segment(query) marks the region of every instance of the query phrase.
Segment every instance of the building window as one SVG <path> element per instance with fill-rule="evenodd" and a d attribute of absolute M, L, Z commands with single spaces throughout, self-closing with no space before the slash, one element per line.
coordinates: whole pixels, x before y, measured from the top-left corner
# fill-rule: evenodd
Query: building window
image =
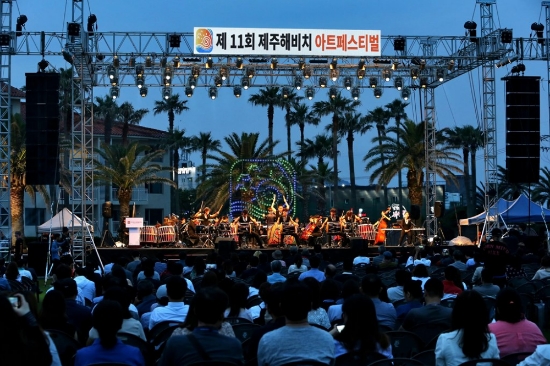
<path fill-rule="evenodd" d="M 150 225 L 154 225 L 157 223 L 162 223 L 164 218 L 163 209 L 145 209 L 144 221 L 146 221 Z"/>
<path fill-rule="evenodd" d="M 187 178 L 188 182 L 192 182 L 194 180 L 191 178 Z"/>
<path fill-rule="evenodd" d="M 36 226 L 40 225 L 46 221 L 45 218 L 46 209 L 44 208 L 25 208 L 25 225 L 28 226 Z"/>
<path fill-rule="evenodd" d="M 163 184 L 161 183 L 145 183 L 145 187 L 147 190 L 149 194 L 163 194 Z"/>
<path fill-rule="evenodd" d="M 393 196 L 392 198 L 392 202 L 395 203 L 399 202 L 398 201 L 398 197 L 397 196 Z"/>
<path fill-rule="evenodd" d="M 345 199 L 345 204 L 349 204 L 349 199 Z"/>
<path fill-rule="evenodd" d="M 154 152 L 158 150 L 162 150 L 161 146 L 159 145 L 150 145 L 150 150 L 145 152 L 146 155 L 150 153 Z M 153 162 L 158 162 L 162 163 L 163 161 L 164 156 L 162 154 L 161 156 L 150 161 Z"/>
<path fill-rule="evenodd" d="M 380 204 L 381 199 L 379 198 L 381 197 L 377 197 L 373 198 L 373 203 L 376 204 Z"/>
<path fill-rule="evenodd" d="M 360 198 L 360 203 L 365 203 L 365 199 L 364 198 Z"/>

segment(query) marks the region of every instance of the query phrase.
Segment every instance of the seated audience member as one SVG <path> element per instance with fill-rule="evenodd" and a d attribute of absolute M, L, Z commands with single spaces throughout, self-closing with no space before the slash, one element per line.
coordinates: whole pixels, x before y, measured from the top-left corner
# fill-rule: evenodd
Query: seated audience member
<path fill-rule="evenodd" d="M 349 297 L 360 292 L 360 282 L 353 279 L 348 279 L 343 285 L 342 290 L 342 294 L 341 292 L 342 298 L 340 302 L 335 305 L 330 306 L 327 311 L 331 325 L 342 320 L 342 305 L 345 300 Z"/>
<path fill-rule="evenodd" d="M 506 268 L 506 277 L 507 281 L 508 281 L 514 278 L 522 278 L 527 279 L 527 275 L 525 271 L 522 267 L 522 263 L 521 258 L 520 256 L 516 254 L 516 255 L 510 257 L 508 266 Z"/>
<path fill-rule="evenodd" d="M 538 270 L 536 272 L 532 279 L 533 280 L 539 280 L 544 279 L 550 277 L 550 256 L 546 255 L 541 259 L 541 268 Z"/>
<path fill-rule="evenodd" d="M 384 259 L 384 255 L 383 255 L 386 250 L 385 246 L 384 245 L 380 245 L 379 247 L 378 245 L 378 255 L 372 259 L 372 261 L 373 265 L 378 266 L 381 264 Z"/>
<path fill-rule="evenodd" d="M 252 281 L 252 283 L 249 287 L 249 293 L 248 298 L 259 295 L 259 290 L 262 284 L 267 282 L 267 274 L 263 272 L 258 272 L 254 277 Z"/>
<path fill-rule="evenodd" d="M 534 352 L 538 345 L 547 343 L 545 338 L 538 326 L 524 317 L 524 312 L 521 299 L 518 293 L 514 289 L 506 288 L 499 292 L 496 298 L 496 307 L 495 318 L 496 322 L 489 324 L 489 330 L 495 335 L 500 353 L 501 358 L 513 353 L 524 352 Z"/>
<path fill-rule="evenodd" d="M 383 254 L 384 259 L 383 260 L 377 267 L 381 270 L 390 270 L 396 268 L 398 264 L 396 262 L 393 255 L 390 251 L 384 251 Z"/>
<path fill-rule="evenodd" d="M 284 282 L 286 281 L 286 277 L 285 277 L 280 274 L 282 267 L 281 263 L 279 260 L 275 260 L 271 262 L 271 266 L 272 274 L 267 276 L 267 281 L 272 284 L 276 283 L 277 282 Z"/>
<path fill-rule="evenodd" d="M 483 296 L 486 296 L 495 298 L 500 291 L 500 287 L 492 283 L 493 279 L 493 276 L 488 269 L 483 269 L 481 273 L 481 285 L 473 287 L 473 290 L 479 293 Z"/>
<path fill-rule="evenodd" d="M 83 267 L 77 267 L 75 270 L 76 275 L 74 278 L 78 288 L 80 289 L 83 297 L 91 303 L 96 296 L 96 287 L 95 283 L 87 278 L 88 269 Z"/>
<path fill-rule="evenodd" d="M 311 309 L 308 314 L 308 320 L 309 324 L 315 324 L 329 330 L 331 326 L 327 313 L 323 307 L 321 307 L 321 286 L 317 280 L 313 278 L 309 277 L 303 281 L 309 288 L 312 300 L 311 305 Z M 323 284 L 327 284 L 326 280 Z"/>
<path fill-rule="evenodd" d="M 460 272 L 455 266 L 449 266 L 444 268 L 444 275 L 445 279 L 442 282 L 444 286 L 443 290 L 444 298 L 451 297 L 455 297 L 459 294 L 464 290 L 462 283 Z"/>
<path fill-rule="evenodd" d="M 139 280 L 150 279 L 156 281 L 160 281 L 160 275 L 159 273 L 155 271 L 155 262 L 151 259 L 147 258 L 142 261 L 141 265 L 143 270 L 139 272 L 137 276 L 137 282 L 141 281 Z"/>
<path fill-rule="evenodd" d="M 13 261 L 8 264 L 8 265 L 4 274 L 3 277 L 9 281 L 16 281 L 21 282 L 21 276 L 18 270 L 17 264 Z"/>
<path fill-rule="evenodd" d="M 249 290 L 247 285 L 243 283 L 235 283 L 231 288 L 229 295 L 229 306 L 224 313 L 225 318 L 232 318 L 237 317 L 249 320 L 251 322 L 255 321 L 254 320 L 250 312 L 246 307 L 246 305 L 249 293 Z"/>
<path fill-rule="evenodd" d="M 453 256 L 454 262 L 448 265 L 451 266 L 456 267 L 459 271 L 465 271 L 469 268 L 468 267 L 464 261 L 464 256 L 461 250 L 455 249 L 453 252 Z"/>
<path fill-rule="evenodd" d="M 184 303 L 184 299 L 187 288 L 187 283 L 182 277 L 176 276 L 169 277 L 166 282 L 166 287 L 168 299 L 168 304 L 165 306 L 158 306 L 151 312 L 148 327 L 150 331 L 156 324 L 165 321 L 183 322 L 188 312 L 189 306 Z"/>
<path fill-rule="evenodd" d="M 375 352 L 381 354 L 387 358 L 393 358 L 391 347 L 389 339 L 384 333 L 380 332 L 373 302 L 370 298 L 362 294 L 356 294 L 346 299 L 343 305 L 344 328 L 340 331 L 335 326 L 330 333 L 334 336 L 335 350 L 335 357 L 348 353 L 353 353 L 361 362 L 366 363 L 370 356 Z"/>
<path fill-rule="evenodd" d="M 76 339 L 76 327 L 71 323 L 70 323 L 66 313 L 66 305 L 64 295 L 59 291 L 53 290 L 46 293 L 43 300 L 39 318 L 39 322 L 42 329 L 49 330 L 56 330 L 61 331 Z"/>
<path fill-rule="evenodd" d="M 387 293 L 389 300 L 393 303 L 399 300 L 403 300 L 405 298 L 404 293 L 404 285 L 407 281 L 411 279 L 411 273 L 408 271 L 402 269 L 398 269 L 395 273 L 396 286 L 391 287 L 387 289 Z"/>
<path fill-rule="evenodd" d="M 246 269 L 242 272 L 240 277 L 243 279 L 247 279 L 248 278 L 253 277 L 261 270 L 258 268 L 259 262 L 259 258 L 255 256 L 251 256 L 249 264 Z"/>
<path fill-rule="evenodd" d="M 141 264 L 141 260 L 140 255 L 138 251 L 132 251 L 131 255 L 132 259 L 126 266 L 126 269 L 132 273 L 134 273 L 134 272 L 137 267 L 137 266 Z"/>
<path fill-rule="evenodd" d="M 452 366 L 459 365 L 469 360 L 483 358 L 500 358 L 495 335 L 490 332 L 487 325 L 488 311 L 481 295 L 474 291 L 468 290 L 458 295 L 452 312 L 451 332 L 441 334 L 438 338 L 435 351 L 436 363 L 438 365 Z"/>
<path fill-rule="evenodd" d="M 119 303 L 123 310 L 123 321 L 119 333 L 130 334 L 140 338 L 145 341 L 147 341 L 143 328 L 140 322 L 132 317 L 129 308 L 131 302 L 129 292 L 127 289 L 118 287 L 113 287 L 105 292 L 104 299 L 103 301 L 108 300 L 114 301 Z M 97 329 L 93 328 L 89 331 L 89 335 L 87 344 L 91 345 L 99 336 Z"/>
<path fill-rule="evenodd" d="M 336 304 L 340 297 L 341 290 L 340 289 L 340 283 L 328 278 L 320 284 L 320 292 L 321 308 L 328 309 L 332 305 Z"/>
<path fill-rule="evenodd" d="M 412 279 L 421 281 L 422 285 L 423 289 L 426 283 L 430 278 L 429 273 L 426 266 L 422 264 L 417 264 L 419 265 L 415 266 L 412 272 Z"/>
<path fill-rule="evenodd" d="M 362 279 L 361 286 L 361 291 L 371 299 L 375 306 L 378 322 L 381 326 L 385 326 L 394 329 L 396 321 L 396 311 L 393 305 L 389 303 L 381 301 L 379 297 L 384 288 L 381 279 L 377 275 L 369 274 Z"/>
<path fill-rule="evenodd" d="M 301 282 L 289 281 L 285 283 L 281 299 L 281 308 L 286 320 L 286 325 L 282 327 L 265 334 L 260 341 L 257 354 L 258 365 L 280 366 L 291 362 L 308 361 L 313 361 L 326 364 L 332 364 L 334 357 L 334 342 L 331 335 L 326 331 L 310 326 L 307 319 L 311 306 L 311 298 L 309 288 Z M 304 347 L 304 340 L 307 340 L 307 347 Z"/>
<path fill-rule="evenodd" d="M 370 263 L 370 259 L 368 256 L 368 250 L 366 247 L 362 247 L 358 255 L 353 260 L 353 266 L 364 265 L 369 265 Z"/>
<path fill-rule="evenodd" d="M 149 280 L 142 280 L 137 283 L 137 291 L 136 300 L 135 304 L 138 311 L 138 315 L 141 317 L 143 314 L 151 311 L 151 306 L 157 303 L 157 298 L 154 293 L 154 287 L 153 283 Z"/>
<path fill-rule="evenodd" d="M 195 302 L 192 300 L 189 306 L 189 310 L 185 320 L 180 326 L 173 331 L 172 336 L 182 335 L 186 335 L 192 333 L 198 326 L 198 319 L 196 315 Z M 236 337 L 232 327 L 230 323 L 224 321 L 221 324 L 219 330 L 219 334 L 230 337 Z M 203 287 L 203 289 L 210 288 L 216 288 L 214 287 Z"/>
<path fill-rule="evenodd" d="M 160 366 L 177 365 L 187 365 L 200 362 L 210 362 L 224 361 L 240 365 L 244 364 L 241 342 L 235 338 L 225 336 L 219 333 L 224 317 L 224 311 L 228 305 L 227 295 L 219 289 L 214 287 L 206 287 L 198 291 L 193 300 L 194 315 L 197 325 L 190 334 L 182 335 L 175 335 L 169 338 L 159 363 Z"/>
<path fill-rule="evenodd" d="M 318 256 L 314 255 L 309 259 L 309 261 L 311 269 L 307 271 L 302 273 L 299 277 L 299 280 L 302 280 L 308 277 L 312 277 L 316 279 L 317 281 L 322 282 L 325 280 L 325 276 L 324 272 L 318 269 L 318 268 L 320 264 L 320 259 Z"/>
<path fill-rule="evenodd" d="M 290 265 L 288 269 L 288 274 L 292 273 L 293 272 L 298 272 L 302 273 L 308 271 L 307 266 L 303 265 L 303 260 L 301 255 L 297 254 L 294 260 L 294 264 Z"/>
<path fill-rule="evenodd" d="M 421 249 L 420 246 L 416 246 L 418 247 L 415 247 L 415 252 L 414 259 L 412 256 L 408 258 L 406 265 L 406 267 L 409 267 L 410 265 L 417 266 L 418 264 L 422 264 L 426 266 L 426 267 L 430 267 L 431 265 L 431 260 L 427 258 L 427 252 L 425 249 Z"/>
<path fill-rule="evenodd" d="M 339 282 L 343 284 L 344 283 L 349 279 L 352 279 L 358 282 L 360 282 L 360 277 L 354 274 L 353 273 L 353 262 L 351 258 L 345 258 L 343 261 L 342 266 L 343 272 L 334 276 L 334 280 Z"/>
<path fill-rule="evenodd" d="M 404 293 L 404 298 L 406 302 L 396 308 L 396 312 L 398 323 L 402 323 L 403 320 L 410 310 L 422 307 L 423 293 L 420 281 L 410 279 L 406 281 L 403 289 Z"/>
<path fill-rule="evenodd" d="M 424 287 L 424 295 L 425 305 L 414 309 L 411 309 L 405 317 L 403 321 L 402 328 L 409 331 L 418 325 L 427 324 L 441 324 L 450 327 L 451 325 L 451 317 L 452 309 L 439 305 L 443 296 L 443 284 L 441 280 L 434 278 L 430 278 L 426 283 Z"/>
<path fill-rule="evenodd" d="M 123 344 L 117 337 L 117 334 L 122 325 L 124 316 L 124 310 L 118 302 L 109 300 L 103 300 L 94 308 L 93 319 L 93 324 L 99 336 L 90 346 L 78 350 L 75 357 L 75 366 L 80 366 L 96 364 L 122 363 L 128 365 L 133 365 L 140 366 L 145 365 L 144 359 L 139 349 L 135 347 Z"/>
<path fill-rule="evenodd" d="M 526 359 L 518 364 L 518 366 L 538 366 L 550 364 L 550 344 L 546 344 L 542 345 L 538 345 L 534 353 L 526 358 Z"/>
<path fill-rule="evenodd" d="M 69 322 L 75 326 L 77 333 L 77 339 L 83 344 L 85 344 L 88 337 L 88 333 L 92 326 L 92 320 L 91 311 L 88 307 L 81 305 L 76 302 L 77 290 L 76 282 L 70 278 L 64 278 L 66 279 L 56 281 L 54 284 L 54 289 L 61 292 L 65 299 L 66 313 Z"/>

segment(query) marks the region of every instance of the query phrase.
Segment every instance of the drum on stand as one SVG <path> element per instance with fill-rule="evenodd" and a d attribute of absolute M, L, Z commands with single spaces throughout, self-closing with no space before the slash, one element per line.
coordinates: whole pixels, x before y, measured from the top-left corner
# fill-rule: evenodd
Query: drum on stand
<path fill-rule="evenodd" d="M 157 230 L 159 242 L 164 244 L 169 243 L 175 243 L 176 241 L 176 235 L 174 226 L 162 226 L 157 229 Z"/>
<path fill-rule="evenodd" d="M 228 223 L 220 223 L 218 226 L 218 236 L 226 238 L 229 238 L 231 235 L 231 225 Z"/>
<path fill-rule="evenodd" d="M 140 228 L 140 242 L 143 243 L 152 243 L 156 244 L 157 242 L 157 228 L 154 226 L 144 226 Z"/>
<path fill-rule="evenodd" d="M 360 224 L 362 225 L 358 225 L 358 230 L 361 237 L 365 240 L 372 240 L 372 242 L 375 238 L 375 232 L 372 224 Z"/>

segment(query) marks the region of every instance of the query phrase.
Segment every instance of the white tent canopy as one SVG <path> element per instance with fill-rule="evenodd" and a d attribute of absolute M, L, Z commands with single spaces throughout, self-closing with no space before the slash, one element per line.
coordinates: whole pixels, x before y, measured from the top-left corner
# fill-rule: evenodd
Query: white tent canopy
<path fill-rule="evenodd" d="M 83 228 L 83 223 L 81 219 L 75 215 L 68 209 L 64 208 L 63 210 L 59 212 L 53 217 L 38 227 L 38 233 L 50 232 L 50 230 L 53 232 L 62 232 L 63 227 L 67 227 L 71 231 L 79 231 Z M 93 226 L 87 223 L 86 224 L 92 233 L 93 231 Z"/>

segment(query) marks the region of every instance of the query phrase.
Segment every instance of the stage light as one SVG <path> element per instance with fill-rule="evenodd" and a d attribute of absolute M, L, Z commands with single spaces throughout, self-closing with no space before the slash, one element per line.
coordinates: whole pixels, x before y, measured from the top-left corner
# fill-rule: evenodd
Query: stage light
<path fill-rule="evenodd" d="M 80 24 L 78 23 L 68 23 L 67 29 L 68 35 L 68 36 L 77 37 L 80 35 Z"/>
<path fill-rule="evenodd" d="M 119 81 L 119 80 L 118 76 L 116 76 L 111 79 L 110 80 L 111 85 L 113 86 L 117 86 Z"/>
<path fill-rule="evenodd" d="M 443 82 L 445 79 L 445 70 L 442 68 L 440 68 L 436 70 L 436 76 L 439 82 Z"/>
<path fill-rule="evenodd" d="M 302 87 L 302 78 L 298 76 L 297 75 L 294 79 L 294 87 L 298 90 L 300 90 Z"/>
<path fill-rule="evenodd" d="M 119 96 L 119 88 L 115 86 L 110 88 L 110 95 L 113 101 L 117 99 Z"/>
<path fill-rule="evenodd" d="M 344 82 L 344 87 L 348 90 L 350 90 L 352 86 L 352 81 L 351 77 L 345 77 Z"/>
<path fill-rule="evenodd" d="M 407 87 L 402 89 L 401 94 L 402 99 L 406 100 L 405 101 L 409 99 L 411 93 L 409 88 Z"/>
<path fill-rule="evenodd" d="M 136 75 L 143 75 L 144 73 L 144 69 L 145 71 L 143 64 L 138 64 L 140 65 L 136 65 L 135 70 L 136 71 Z"/>
<path fill-rule="evenodd" d="M 249 88 L 250 84 L 250 79 L 248 77 L 244 76 L 243 76 L 241 80 L 241 85 L 243 89 L 247 90 Z"/>
<path fill-rule="evenodd" d="M 64 60 L 72 65 L 74 62 L 74 55 L 70 49 L 68 45 L 66 45 L 64 49 L 63 48 L 62 53 Z M 9 41 L 8 44 L 9 46 Z M 8 36 L 9 38 L 9 35 Z"/>
<path fill-rule="evenodd" d="M 22 35 L 22 32 L 24 24 L 26 23 L 28 19 L 26 15 L 21 15 L 17 18 L 16 27 L 16 37 L 18 37 Z M 9 45 L 9 43 L 5 45 Z"/>
<path fill-rule="evenodd" d="M 243 67 L 243 62 L 242 58 L 238 57 L 236 61 L 236 68 L 238 69 L 242 69 Z"/>
<path fill-rule="evenodd" d="M 473 42 L 477 42 L 477 30 L 476 32 L 477 25 L 478 24 L 473 21 L 467 21 L 466 23 L 465 21 L 464 27 L 468 33 L 470 38 L 470 41 Z"/>
<path fill-rule="evenodd" d="M 191 74 L 193 78 L 197 79 L 199 77 L 200 73 L 200 67 L 197 65 L 193 65 L 191 69 Z"/>
<path fill-rule="evenodd" d="M 307 87 L 306 92 L 306 97 L 309 99 L 307 100 L 312 100 L 315 94 L 315 92 L 314 88 L 310 86 L 311 87 Z"/>
<path fill-rule="evenodd" d="M 234 96 L 238 98 L 241 97 L 241 87 L 239 86 L 234 86 L 233 90 Z"/>
<path fill-rule="evenodd" d="M 209 90 L 209 97 L 213 100 L 217 98 L 218 91 L 216 87 L 210 87 Z"/>
<path fill-rule="evenodd" d="M 374 94 L 375 98 L 379 99 L 382 95 L 382 89 L 377 87 L 377 88 L 374 89 Z"/>
<path fill-rule="evenodd" d="M 369 84 L 371 88 L 376 88 L 378 84 L 378 80 L 377 77 L 370 77 L 369 80 Z"/>
<path fill-rule="evenodd" d="M 329 91 L 329 94 L 331 99 L 335 99 L 338 93 L 338 90 L 336 86 L 332 86 Z"/>
<path fill-rule="evenodd" d="M 410 74 L 412 78 L 412 79 L 416 80 L 418 78 L 419 74 L 419 70 L 416 68 L 411 68 L 410 73 Z"/>
<path fill-rule="evenodd" d="M 354 87 L 351 92 L 351 95 L 354 100 L 358 100 L 359 99 L 360 91 L 359 87 Z"/>
<path fill-rule="evenodd" d="M 112 65 L 116 68 L 118 68 L 120 65 L 120 60 L 116 54 L 115 56 L 114 54 L 113 59 Z"/>
<path fill-rule="evenodd" d="M 540 23 L 534 22 L 531 26 L 531 30 L 535 32 L 538 39 L 538 43 L 541 44 L 545 43 L 544 42 L 544 35 L 543 33 L 544 29 L 544 25 Z"/>
<path fill-rule="evenodd" d="M 337 67 L 337 63 L 338 63 L 336 58 L 333 58 L 331 63 L 330 64 L 330 68 L 331 70 L 335 70 Z"/>
<path fill-rule="evenodd" d="M 301 58 L 298 63 L 298 68 L 299 70 L 303 70 L 305 66 L 305 62 L 303 58 Z"/>
<path fill-rule="evenodd" d="M 162 56 L 160 60 L 160 64 L 161 68 L 165 68 L 167 66 L 168 60 L 167 62 L 167 57 Z"/>
<path fill-rule="evenodd" d="M 405 38 L 401 37 L 399 37 L 394 39 L 394 51 L 403 51 L 405 50 L 406 42 Z"/>
<path fill-rule="evenodd" d="M 450 60 L 448 63 L 447 68 L 447 70 L 451 71 L 453 70 L 455 65 L 455 61 L 454 60 Z"/>
<path fill-rule="evenodd" d="M 145 60 L 145 67 L 152 67 L 153 65 L 153 60 L 151 56 L 147 56 Z"/>
<path fill-rule="evenodd" d="M 211 57 L 208 57 L 207 61 L 205 63 L 205 68 L 208 69 L 212 68 L 213 66 L 213 61 Z"/>
<path fill-rule="evenodd" d="M 172 61 L 174 69 L 175 68 L 179 68 L 180 66 L 180 59 L 177 55 L 176 57 L 174 57 Z"/>
<path fill-rule="evenodd" d="M 221 87 L 223 85 L 223 81 L 221 77 L 220 76 L 216 76 L 214 79 L 214 84 L 215 82 L 216 87 Z"/>
<path fill-rule="evenodd" d="M 186 96 L 190 98 L 191 97 L 193 96 L 193 92 L 194 92 L 193 88 L 188 86 L 188 87 L 185 88 L 185 92 Z"/>
<path fill-rule="evenodd" d="M 188 83 L 188 87 L 192 88 L 190 89 L 195 89 L 196 85 L 196 79 L 192 77 L 190 79 L 189 77 Z"/>
<path fill-rule="evenodd" d="M 9 33 L 3 33 L 1 34 L 0 35 L 0 46 L 9 46 L 10 44 L 11 38 Z"/>
<path fill-rule="evenodd" d="M 145 97 L 147 96 L 148 88 L 145 86 L 143 86 L 143 87 L 139 89 L 139 92 L 141 97 Z"/>
<path fill-rule="evenodd" d="M 282 90 L 282 96 L 284 99 L 288 98 L 290 92 L 290 88 L 286 87 L 283 87 Z"/>
<path fill-rule="evenodd" d="M 428 85 L 428 78 L 426 77 L 421 77 L 420 80 L 420 84 L 421 88 L 426 88 Z"/>
<path fill-rule="evenodd" d="M 138 75 L 136 78 L 136 84 L 138 88 L 142 88 L 143 87 L 145 83 L 144 76 L 142 75 Z"/>
<path fill-rule="evenodd" d="M 319 78 L 319 85 L 321 88 L 325 88 L 327 85 L 327 78 L 322 76 L 322 77 Z"/>
<path fill-rule="evenodd" d="M 337 80 L 339 76 L 339 71 L 336 69 L 332 69 L 334 70 L 330 70 L 330 77 L 332 81 L 337 81 Z"/>
<path fill-rule="evenodd" d="M 97 18 L 95 14 L 90 14 L 87 21 L 87 30 L 90 34 L 93 33 L 94 29 L 94 26 L 97 21 Z"/>
<path fill-rule="evenodd" d="M 174 35 L 169 35 L 169 44 L 171 48 L 179 48 L 181 43 L 181 36 L 176 34 L 172 34 Z"/>
<path fill-rule="evenodd" d="M 512 43 L 513 38 L 513 34 L 512 30 L 508 29 L 504 29 L 503 31 L 502 29 L 500 36 L 501 42 L 505 44 L 509 44 Z"/>
<path fill-rule="evenodd" d="M 522 63 L 520 63 L 517 65 L 519 72 L 525 72 L 526 70 L 526 66 Z"/>
<path fill-rule="evenodd" d="M 363 79 L 365 75 L 365 73 L 366 73 L 364 69 L 358 69 L 357 71 L 357 75 L 358 79 Z"/>
<path fill-rule="evenodd" d="M 403 87 L 403 78 L 401 77 L 397 77 L 396 79 L 395 77 L 394 84 L 395 88 L 399 91 L 401 91 Z"/>
<path fill-rule="evenodd" d="M 390 80 L 392 76 L 391 70 L 388 68 L 387 68 L 383 70 L 382 75 L 384 79 L 386 82 L 390 81 Z"/>
<path fill-rule="evenodd" d="M 219 73 L 219 75 L 223 81 L 227 80 L 227 79 L 229 76 L 229 69 L 225 67 L 221 67 Z"/>
<path fill-rule="evenodd" d="M 49 66 L 49 62 L 44 59 L 42 59 L 38 64 L 39 69 L 41 72 L 45 72 L 46 68 Z"/>
<path fill-rule="evenodd" d="M 171 84 L 172 74 L 172 68 L 170 67 L 166 67 L 164 70 L 164 82 L 166 86 L 167 86 Z"/>
<path fill-rule="evenodd" d="M 168 100 L 171 96 L 171 91 L 172 91 L 170 87 L 163 87 L 162 90 L 162 95 L 163 99 Z"/>
<path fill-rule="evenodd" d="M 276 69 L 277 67 L 278 62 L 277 58 L 272 58 L 270 67 L 272 68 L 270 69 Z"/>
<path fill-rule="evenodd" d="M 312 75 L 312 71 L 310 66 L 305 66 L 303 70 L 303 76 L 305 79 L 309 79 L 311 76 Z"/>
<path fill-rule="evenodd" d="M 360 59 L 358 65 L 358 70 L 365 70 L 366 68 L 366 63 L 365 59 Z"/>
<path fill-rule="evenodd" d="M 248 78 L 253 78 L 255 74 L 255 69 L 251 67 L 250 67 L 246 69 L 246 74 Z"/>
<path fill-rule="evenodd" d="M 396 70 L 397 70 L 399 66 L 399 62 L 396 61 L 392 63 L 391 69 L 395 71 Z"/>
<path fill-rule="evenodd" d="M 420 70 L 424 70 L 426 66 L 426 61 L 425 59 L 421 59 L 420 62 L 419 66 Z"/>
<path fill-rule="evenodd" d="M 111 79 L 115 78 L 116 74 L 116 70 L 114 66 L 110 65 L 107 69 L 107 73 L 109 77 L 109 79 Z"/>

